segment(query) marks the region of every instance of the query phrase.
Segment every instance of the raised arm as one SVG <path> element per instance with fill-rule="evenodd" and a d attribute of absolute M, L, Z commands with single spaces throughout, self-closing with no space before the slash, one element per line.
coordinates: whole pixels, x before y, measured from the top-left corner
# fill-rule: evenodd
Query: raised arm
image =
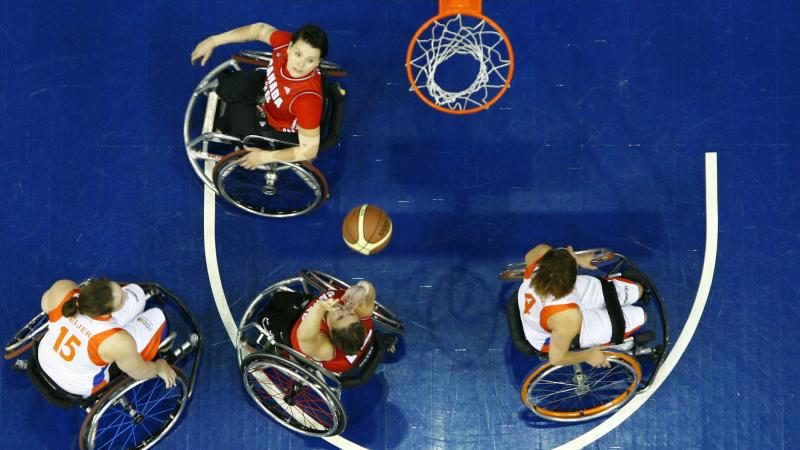
<path fill-rule="evenodd" d="M 535 262 L 539 259 L 548 251 L 553 247 L 546 244 L 539 244 L 533 248 L 526 253 L 525 258 L 525 265 L 529 266 Z"/>
<path fill-rule="evenodd" d="M 336 307 L 336 300 L 330 299 L 328 300 L 317 300 L 315 304 L 308 310 L 297 331 L 297 338 L 302 352 L 319 361 L 329 360 L 333 357 L 335 350 L 328 336 L 320 332 L 320 326 L 326 312 Z"/>
<path fill-rule="evenodd" d="M 192 65 L 196 60 L 201 59 L 200 66 L 204 66 L 212 54 L 214 49 L 221 45 L 232 43 L 259 41 L 269 44 L 271 35 L 277 28 L 265 23 L 256 23 L 234 29 L 217 35 L 213 35 L 200 42 L 195 48 L 191 55 L 191 59 Z"/>
<path fill-rule="evenodd" d="M 372 316 L 375 306 L 376 293 L 373 285 L 369 281 L 360 281 L 357 285 L 364 286 L 367 290 L 364 302 L 355 308 L 355 314 L 361 319 Z"/>

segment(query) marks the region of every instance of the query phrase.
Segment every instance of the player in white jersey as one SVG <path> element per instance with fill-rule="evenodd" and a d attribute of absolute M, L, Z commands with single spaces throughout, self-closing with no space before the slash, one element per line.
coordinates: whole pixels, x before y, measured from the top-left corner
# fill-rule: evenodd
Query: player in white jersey
<path fill-rule="evenodd" d="M 130 284 L 123 287 L 107 279 L 92 280 L 81 288 L 71 280 L 59 280 L 46 291 L 41 300 L 42 310 L 49 315 L 48 329 L 38 346 L 38 357 L 40 366 L 45 373 L 64 390 L 76 395 L 88 396 L 105 386 L 109 380 L 109 366 L 114 362 L 119 369 L 135 379 L 145 379 L 159 376 L 166 382 L 167 388 L 175 384 L 176 373 L 163 358 L 152 362 L 166 333 L 166 318 L 159 308 L 151 308 L 145 311 L 145 293 L 138 285 Z"/>
<path fill-rule="evenodd" d="M 547 352 L 551 362 L 556 365 L 565 365 L 586 362 L 593 366 L 608 367 L 609 363 L 601 350 L 611 340 L 612 330 L 611 320 L 607 311 L 600 280 L 594 277 L 576 274 L 578 266 L 588 269 L 597 269 L 591 264 L 592 254 L 576 256 L 571 247 L 554 249 L 545 244 L 540 244 L 528 252 L 525 257 L 527 269 L 518 292 L 518 303 L 524 333 L 530 344 L 540 351 Z M 617 293 L 625 322 L 625 337 L 640 329 L 646 320 L 644 309 L 632 305 L 642 296 L 642 287 L 637 283 L 621 278 L 615 278 L 610 280 Z M 570 351 L 570 347 L 576 337 L 581 351 Z"/>

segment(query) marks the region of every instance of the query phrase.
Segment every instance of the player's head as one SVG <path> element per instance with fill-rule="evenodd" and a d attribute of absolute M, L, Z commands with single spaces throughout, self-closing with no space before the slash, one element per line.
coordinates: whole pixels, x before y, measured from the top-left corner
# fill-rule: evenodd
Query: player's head
<path fill-rule="evenodd" d="M 101 278 L 90 281 L 80 289 L 79 296 L 64 303 L 62 307 L 62 314 L 67 317 L 71 317 L 79 312 L 82 314 L 92 317 L 107 315 L 121 308 L 124 300 L 123 292 L 118 284 L 106 278 Z"/>
<path fill-rule="evenodd" d="M 293 33 L 291 43 L 288 48 L 288 52 L 287 68 L 292 76 L 297 77 L 301 77 L 306 75 L 318 67 L 322 59 L 327 55 L 328 47 L 328 40 L 325 31 L 313 24 L 308 24 L 303 26 Z"/>
<path fill-rule="evenodd" d="M 567 249 L 563 248 L 559 248 L 550 250 L 543 255 L 539 262 L 534 276 L 531 283 L 536 294 L 544 297 L 551 296 L 557 299 L 565 296 L 573 290 L 576 281 L 577 273 L 577 262 Z"/>
<path fill-rule="evenodd" d="M 366 337 L 366 331 L 364 326 L 356 314 L 351 312 L 347 312 L 343 308 L 329 312 L 327 319 L 330 331 L 330 338 L 333 345 L 347 355 L 352 355 L 358 353 L 363 344 Z"/>

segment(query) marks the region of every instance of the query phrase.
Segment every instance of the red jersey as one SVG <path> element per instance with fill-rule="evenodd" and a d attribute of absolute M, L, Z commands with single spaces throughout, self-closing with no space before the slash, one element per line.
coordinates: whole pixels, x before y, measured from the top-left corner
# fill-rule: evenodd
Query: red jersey
<path fill-rule="evenodd" d="M 372 338 L 372 322 L 371 317 L 361 318 L 361 323 L 364 325 L 366 333 L 365 339 L 358 353 L 354 355 L 346 355 L 339 349 L 334 347 L 335 353 L 331 360 L 320 362 L 323 367 L 330 371 L 340 373 L 345 372 L 353 367 L 365 353 Z M 309 303 L 306 308 L 301 319 L 296 322 L 291 333 L 292 348 L 302 353 L 297 336 L 297 331 L 301 322 L 305 319 L 307 313 L 316 302 L 321 299 L 335 299 L 341 303 L 345 290 L 340 289 L 336 290 L 330 290 L 323 293 Z M 320 325 L 320 332 L 328 336 L 330 332 L 329 328 L 324 318 Z"/>
<path fill-rule="evenodd" d="M 318 67 L 302 78 L 295 78 L 291 76 L 286 68 L 288 57 L 288 47 L 291 42 L 291 33 L 275 30 L 270 37 L 270 44 L 273 48 L 272 61 L 266 71 L 264 90 L 265 102 L 262 106 L 271 127 L 276 130 L 284 132 L 296 132 L 298 126 L 307 129 L 313 129 L 319 127 L 322 114 L 323 103 L 321 74 Z"/>

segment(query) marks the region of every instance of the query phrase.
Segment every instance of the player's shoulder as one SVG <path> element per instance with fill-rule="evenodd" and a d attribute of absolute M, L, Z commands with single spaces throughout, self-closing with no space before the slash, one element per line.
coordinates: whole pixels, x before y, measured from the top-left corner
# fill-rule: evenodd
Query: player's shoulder
<path fill-rule="evenodd" d="M 275 51 L 281 50 L 288 46 L 291 41 L 292 37 L 292 33 L 282 30 L 275 29 L 271 34 L 269 39 L 271 45 Z"/>

